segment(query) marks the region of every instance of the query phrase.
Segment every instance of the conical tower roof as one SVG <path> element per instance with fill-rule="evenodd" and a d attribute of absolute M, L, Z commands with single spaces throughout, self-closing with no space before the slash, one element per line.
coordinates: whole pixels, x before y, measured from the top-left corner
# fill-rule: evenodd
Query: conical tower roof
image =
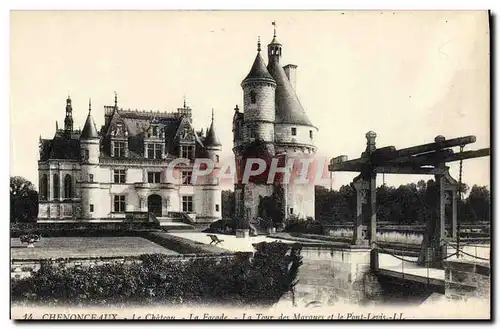
<path fill-rule="evenodd" d="M 258 52 L 255 59 L 253 64 L 249 73 L 243 81 L 242 84 L 244 84 L 248 82 L 259 81 L 270 82 L 268 83 L 276 84 L 273 78 L 266 67 L 264 60 L 260 54 L 260 40 L 259 38 L 258 47 Z"/>
<path fill-rule="evenodd" d="M 281 65 L 276 61 L 271 61 L 268 66 L 268 70 L 273 77 L 277 84 L 275 100 L 276 106 L 276 110 L 275 123 L 284 123 L 302 125 L 313 126 L 301 104 Z"/>
<path fill-rule="evenodd" d="M 89 99 L 89 111 L 84 127 L 80 136 L 80 139 L 92 139 L 99 138 L 98 132 L 95 125 L 93 118 L 91 114 L 91 104 Z"/>
<path fill-rule="evenodd" d="M 206 138 L 205 138 L 204 142 L 205 146 L 222 146 L 222 145 L 216 134 L 215 130 L 214 119 L 214 113 L 212 109 L 212 117 L 211 124 L 207 132 Z"/>

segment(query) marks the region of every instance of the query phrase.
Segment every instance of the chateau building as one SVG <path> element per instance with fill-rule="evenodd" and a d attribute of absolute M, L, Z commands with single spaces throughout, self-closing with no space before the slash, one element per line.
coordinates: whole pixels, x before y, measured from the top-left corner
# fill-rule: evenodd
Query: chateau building
<path fill-rule="evenodd" d="M 277 206 L 281 208 L 281 220 L 296 216 L 300 218 L 314 217 L 315 204 L 314 195 L 314 184 L 289 184 L 285 182 L 267 182 L 266 177 L 248 182 L 242 181 L 242 173 L 250 158 L 257 156 L 263 158 L 280 158 L 284 164 L 291 159 L 308 159 L 312 161 L 316 152 L 316 148 L 313 142 L 317 129 L 308 118 L 295 92 L 297 66 L 290 64 L 283 67 L 280 62 L 283 52 L 282 44 L 277 40 L 275 28 L 273 39 L 267 47 L 268 62 L 266 66 L 261 55 L 260 38 L 258 44 L 257 54 L 249 73 L 242 82 L 244 106 L 242 112 L 236 106 L 233 121 L 233 150 L 236 159 L 238 176 L 235 186 L 236 212 L 248 220 L 258 217 L 271 217 L 269 213 L 271 207 Z M 264 205 L 263 200 L 267 198 L 269 202 Z"/>
<path fill-rule="evenodd" d="M 88 114 L 82 131 L 73 128 L 72 101 L 68 96 L 66 103 L 66 113 L 63 130 L 57 128 L 53 139 L 40 139 L 39 181 L 39 222 L 76 221 L 102 221 L 124 218 L 131 212 L 151 213 L 162 219 L 176 213 L 183 213 L 196 222 L 211 222 L 221 218 L 221 193 L 217 176 L 198 177 L 194 185 L 191 180 L 194 160 L 198 158 L 208 158 L 213 160 L 217 169 L 221 146 L 215 131 L 213 112 L 211 125 L 204 136 L 202 131 L 195 131 L 192 124 L 192 109 L 185 105 L 173 113 L 162 112 L 125 110 L 118 107 L 117 97 L 115 93 L 114 106 L 105 106 L 104 125 L 98 130 L 92 117 L 90 100 Z M 166 167 L 178 158 L 188 159 L 187 164 L 178 164 L 170 175 Z"/>

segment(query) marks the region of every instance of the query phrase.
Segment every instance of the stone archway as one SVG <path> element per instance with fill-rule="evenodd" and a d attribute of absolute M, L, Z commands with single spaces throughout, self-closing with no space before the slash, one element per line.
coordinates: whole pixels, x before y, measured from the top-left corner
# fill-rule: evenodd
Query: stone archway
<path fill-rule="evenodd" d="M 161 196 L 156 194 L 151 194 L 147 199 L 147 208 L 149 213 L 153 213 L 156 217 L 161 217 L 162 215 L 162 200 Z"/>

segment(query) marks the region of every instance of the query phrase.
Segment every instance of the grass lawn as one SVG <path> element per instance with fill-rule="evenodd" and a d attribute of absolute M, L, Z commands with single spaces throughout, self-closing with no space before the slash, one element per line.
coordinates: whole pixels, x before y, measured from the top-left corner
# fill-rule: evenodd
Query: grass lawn
<path fill-rule="evenodd" d="M 66 258 L 73 257 L 77 258 L 94 257 L 135 256 L 145 254 L 159 253 L 172 255 L 177 253 L 148 240 L 140 237 L 46 237 L 42 237 L 41 241 L 35 244 L 35 248 L 27 248 L 25 244 L 21 244 L 19 238 L 11 238 L 11 259 L 31 259 L 54 258 Z"/>

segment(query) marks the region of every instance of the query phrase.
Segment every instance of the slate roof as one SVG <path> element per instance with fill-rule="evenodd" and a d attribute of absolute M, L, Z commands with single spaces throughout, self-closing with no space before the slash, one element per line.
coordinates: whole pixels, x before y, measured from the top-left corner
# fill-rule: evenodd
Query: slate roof
<path fill-rule="evenodd" d="M 276 108 L 275 123 L 282 123 L 313 126 L 306 114 L 298 98 L 294 89 L 290 83 L 283 68 L 281 66 L 278 61 L 272 60 L 267 67 L 268 70 L 276 82 L 275 106 Z"/>
<path fill-rule="evenodd" d="M 264 81 L 269 82 L 275 85 L 275 81 L 267 69 L 263 59 L 259 52 L 258 52 L 253 64 L 249 73 L 243 81 L 242 84 L 253 81 Z"/>
<path fill-rule="evenodd" d="M 41 139 L 41 149 L 40 160 L 45 161 L 49 159 L 55 159 L 78 160 L 80 157 L 80 142 L 78 134 L 73 136 L 59 132 L 57 132 L 53 139 Z"/>

